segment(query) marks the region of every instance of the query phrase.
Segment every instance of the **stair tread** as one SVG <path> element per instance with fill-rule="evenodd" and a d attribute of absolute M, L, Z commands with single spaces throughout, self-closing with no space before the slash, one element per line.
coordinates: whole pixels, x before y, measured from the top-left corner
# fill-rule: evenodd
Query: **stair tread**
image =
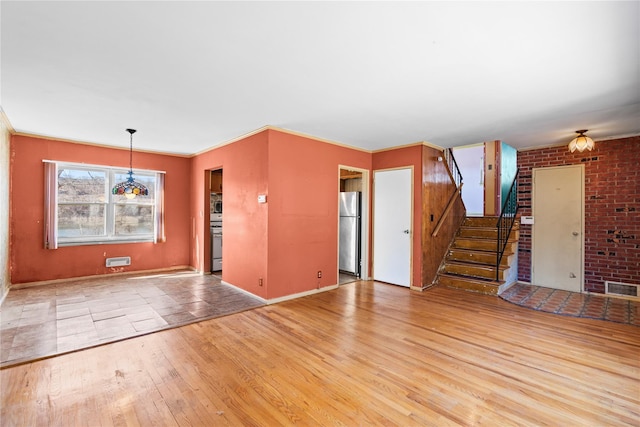
<path fill-rule="evenodd" d="M 475 254 L 482 257 L 490 256 L 490 255 L 496 258 L 496 250 L 486 250 L 473 248 L 459 247 L 452 247 L 448 250 L 447 258 L 449 258 L 452 254 L 471 255 Z M 507 257 L 513 255 L 515 252 L 505 250 L 503 257 Z"/>
<path fill-rule="evenodd" d="M 462 259 L 452 258 L 448 257 L 446 261 L 447 265 L 455 262 L 472 265 L 473 266 L 486 266 L 488 267 L 495 266 L 495 259 L 491 261 L 486 261 L 474 259 L 468 259 L 460 260 Z M 508 267 L 508 264 L 504 261 L 501 260 L 501 266 Z"/>
<path fill-rule="evenodd" d="M 465 276 L 456 274 L 446 273 L 440 273 L 439 276 L 442 277 L 446 277 L 458 280 L 477 283 L 499 286 L 506 282 L 501 280 L 496 281 L 495 279 L 480 278 L 471 276 Z"/>
<path fill-rule="evenodd" d="M 470 265 L 474 267 L 486 267 L 486 269 L 495 269 L 495 264 L 491 265 L 490 264 L 472 263 L 456 260 L 448 260 L 447 259 L 446 264 L 463 266 Z M 505 266 L 501 265 L 499 270 L 505 270 L 509 268 L 509 266 Z"/>
<path fill-rule="evenodd" d="M 502 286 L 506 282 L 486 279 L 469 278 L 452 275 L 440 274 L 437 282 L 439 285 L 457 289 L 489 295 L 498 295 Z"/>
<path fill-rule="evenodd" d="M 496 241 L 496 237 L 473 236 L 458 236 L 460 235 L 456 236 L 456 240 L 459 239 L 465 240 L 468 239 L 479 240 Z M 509 238 L 508 241 L 516 242 L 519 239 L 513 238 Z"/>
<path fill-rule="evenodd" d="M 463 252 L 471 253 L 490 254 L 496 254 L 496 250 L 486 250 L 470 248 L 462 247 L 452 247 L 451 246 L 450 251 Z"/>
<path fill-rule="evenodd" d="M 495 265 L 498 243 L 498 217 L 488 217 L 467 217 L 459 228 L 455 238 L 449 247 L 443 263 L 437 277 L 437 283 L 445 286 L 492 295 L 497 295 L 505 284 L 511 270 L 518 241 L 520 224 L 517 218 L 513 224 L 507 239 L 504 254 L 498 267 Z"/>

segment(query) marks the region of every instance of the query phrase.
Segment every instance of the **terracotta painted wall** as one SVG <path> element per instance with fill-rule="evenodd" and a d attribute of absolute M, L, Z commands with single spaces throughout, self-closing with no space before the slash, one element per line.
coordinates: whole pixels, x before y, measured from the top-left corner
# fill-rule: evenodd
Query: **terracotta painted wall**
<path fill-rule="evenodd" d="M 189 265 L 189 192 L 185 190 L 188 186 L 189 172 L 189 159 L 175 156 L 134 152 L 133 161 L 136 168 L 166 171 L 166 243 L 146 243 L 112 244 L 63 247 L 53 250 L 43 249 L 44 172 L 43 159 L 123 167 L 128 168 L 129 157 L 127 151 L 123 150 L 15 135 L 11 139 L 11 252 L 10 259 L 12 284 L 105 274 L 127 271 L 141 271 Z M 105 258 L 117 256 L 132 256 L 131 267 L 105 268 Z"/>
<path fill-rule="evenodd" d="M 518 200 L 521 215 L 531 215 L 532 180 L 532 168 L 580 164 L 585 164 L 585 291 L 604 293 L 605 280 L 636 284 L 640 284 L 640 150 L 640 136 L 628 138 L 599 142 L 593 151 L 582 153 L 570 153 L 565 146 L 538 149 L 518 152 L 518 165 L 520 169 Z M 520 228 L 520 237 L 518 259 L 518 279 L 525 282 L 531 282 L 531 226 L 522 224 Z"/>
<path fill-rule="evenodd" d="M 413 201 L 414 210 L 413 214 L 412 253 L 412 279 L 411 286 L 421 288 L 423 283 L 422 270 L 422 171 L 422 145 L 415 145 L 407 147 L 373 153 L 372 160 L 372 170 L 376 170 L 407 167 L 413 166 L 414 170 L 413 175 L 414 200 Z"/>
<path fill-rule="evenodd" d="M 269 245 L 268 249 L 269 281 L 268 295 L 270 299 L 303 292 L 338 284 L 338 223 L 339 164 L 366 169 L 371 167 L 371 154 L 361 151 L 322 142 L 289 133 L 269 130 L 269 193 L 268 197 L 269 213 Z M 317 271 L 322 271 L 322 278 L 317 277 Z"/>
<path fill-rule="evenodd" d="M 257 204 L 258 194 L 268 194 L 268 132 L 264 131 L 246 138 L 196 156 L 192 160 L 191 186 L 195 194 L 202 195 L 192 200 L 191 215 L 192 232 L 190 236 L 191 264 L 197 271 L 210 272 L 209 192 L 205 185 L 208 181 L 206 170 L 223 168 L 223 280 L 263 298 L 267 298 L 268 278 L 267 258 L 268 228 L 268 204 Z M 259 285 L 259 277 L 263 277 L 263 286 Z"/>
<path fill-rule="evenodd" d="M 206 170 L 219 168 L 223 169 L 223 281 L 269 300 L 337 284 L 337 259 L 339 164 L 345 164 L 366 169 L 370 167 L 371 154 L 271 129 L 267 129 L 254 135 L 194 157 L 192 165 L 192 184 L 203 197 L 192 202 L 192 218 L 197 230 L 192 239 L 192 266 L 202 271 L 210 270 L 210 258 L 208 218 L 204 221 L 200 219 L 200 211 L 207 212 Z M 259 205 L 257 198 L 259 194 L 267 195 L 267 202 Z M 322 270 L 322 279 L 317 278 L 317 270 Z"/>

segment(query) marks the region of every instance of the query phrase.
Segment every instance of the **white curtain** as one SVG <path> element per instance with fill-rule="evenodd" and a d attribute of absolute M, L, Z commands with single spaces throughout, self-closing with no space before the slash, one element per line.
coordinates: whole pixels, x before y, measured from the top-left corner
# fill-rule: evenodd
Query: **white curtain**
<path fill-rule="evenodd" d="M 155 202 L 156 216 L 154 243 L 162 243 L 166 241 L 165 228 L 165 195 L 164 191 L 165 183 L 165 173 L 156 173 L 156 189 Z"/>
<path fill-rule="evenodd" d="M 58 249 L 58 239 L 56 221 L 57 223 L 57 173 L 58 171 L 57 164 L 53 162 L 44 162 L 44 175 L 45 179 L 44 188 L 44 245 L 45 249 Z"/>

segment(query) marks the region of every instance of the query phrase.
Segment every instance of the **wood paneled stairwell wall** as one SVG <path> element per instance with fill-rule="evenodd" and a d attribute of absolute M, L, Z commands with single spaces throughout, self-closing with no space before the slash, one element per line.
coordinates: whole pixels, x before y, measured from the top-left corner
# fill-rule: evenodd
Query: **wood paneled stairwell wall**
<path fill-rule="evenodd" d="M 455 182 L 446 162 L 438 159 L 443 159 L 443 152 L 431 147 L 423 146 L 422 159 L 422 235 L 422 279 L 423 289 L 434 285 L 437 278 L 438 270 L 457 231 L 465 216 L 465 209 L 459 190 L 452 207 L 444 219 L 436 236 L 431 235 L 447 206 L 452 194 L 457 190 Z"/>

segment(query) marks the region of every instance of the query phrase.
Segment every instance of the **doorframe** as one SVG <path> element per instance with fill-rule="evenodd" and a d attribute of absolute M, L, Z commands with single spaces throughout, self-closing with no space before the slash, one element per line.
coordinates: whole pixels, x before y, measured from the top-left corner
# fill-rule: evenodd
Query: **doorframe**
<path fill-rule="evenodd" d="M 362 186 L 361 207 L 360 211 L 361 217 L 360 225 L 361 247 L 361 257 L 360 280 L 370 280 L 371 276 L 369 260 L 370 253 L 369 249 L 370 233 L 369 221 L 370 203 L 370 193 L 371 189 L 369 176 L 369 170 L 361 168 L 339 164 L 337 172 L 338 176 L 338 193 L 336 199 L 336 203 L 338 207 L 337 218 L 337 237 L 336 264 L 336 268 L 338 283 L 340 282 L 339 257 L 340 229 L 339 225 L 340 217 L 339 204 L 340 182 L 340 170 L 344 169 L 356 171 L 362 173 Z"/>
<path fill-rule="evenodd" d="M 372 172 L 372 182 L 371 205 L 372 216 L 371 227 L 371 244 L 372 260 L 373 262 L 373 256 L 375 236 L 373 232 L 373 228 L 375 219 L 375 214 L 374 210 L 375 202 L 375 172 L 381 172 L 410 169 L 410 199 L 411 203 L 410 210 L 410 240 L 409 263 L 409 284 L 408 289 L 412 290 L 413 289 L 422 290 L 422 287 L 414 287 L 413 283 L 414 241 L 415 236 L 414 217 L 415 191 L 414 184 L 415 174 L 414 165 L 407 165 L 405 166 L 393 167 L 389 168 L 375 169 Z M 372 262 L 371 269 L 371 279 L 374 280 L 373 271 L 375 267 Z"/>
<path fill-rule="evenodd" d="M 481 181 L 477 188 L 468 183 L 468 173 L 466 178 L 464 173 L 471 171 L 464 167 L 460 167 L 460 171 L 463 177 L 463 181 L 466 183 L 462 191 L 463 203 L 465 195 L 465 191 L 478 191 L 482 199 L 482 206 L 481 208 L 482 212 L 470 214 L 467 212 L 467 216 L 484 216 L 485 212 L 485 193 L 486 181 L 485 172 L 487 167 L 486 164 L 486 146 L 485 142 L 456 147 L 453 147 L 452 149 L 459 166 L 460 164 L 460 157 L 457 153 L 462 153 L 470 149 L 482 149 L 482 162 L 480 162 L 480 172 L 481 174 L 480 179 Z"/>
<path fill-rule="evenodd" d="M 204 206 L 200 215 L 204 225 L 204 235 L 202 239 L 202 250 L 196 250 L 196 258 L 198 258 L 200 253 L 204 254 L 201 261 L 196 259 L 196 265 L 200 266 L 199 270 L 203 275 L 211 274 L 212 264 L 212 241 L 210 229 L 210 214 L 211 184 L 211 173 L 216 170 L 219 170 L 223 171 L 223 166 L 221 165 L 204 169 Z M 192 231 L 196 239 L 196 245 L 198 245 L 195 217 L 193 218 Z"/>
<path fill-rule="evenodd" d="M 535 251 L 532 249 L 535 248 L 535 235 L 534 230 L 535 226 L 535 173 L 539 170 L 560 169 L 575 168 L 580 170 L 581 200 L 581 220 L 580 231 L 581 235 L 580 246 L 580 268 L 579 273 L 580 293 L 584 293 L 585 257 L 585 164 L 576 164 L 571 165 L 554 166 L 531 168 L 531 175 L 532 186 L 531 199 L 531 212 L 534 218 L 534 222 L 532 226 L 531 237 L 531 284 L 536 283 L 534 267 L 535 265 Z"/>

